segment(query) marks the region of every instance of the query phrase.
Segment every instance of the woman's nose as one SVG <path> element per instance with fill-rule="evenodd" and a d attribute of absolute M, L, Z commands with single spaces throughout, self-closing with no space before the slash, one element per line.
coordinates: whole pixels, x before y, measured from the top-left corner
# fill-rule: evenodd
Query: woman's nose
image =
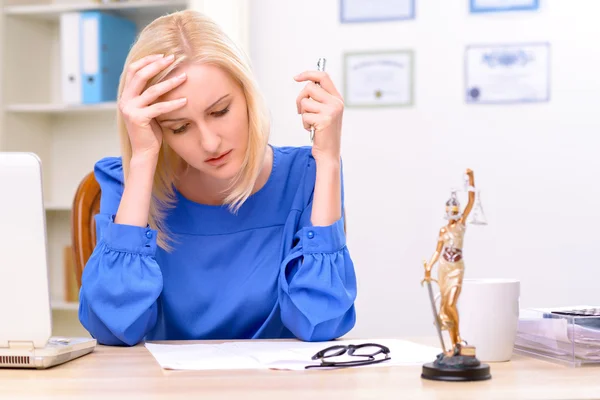
<path fill-rule="evenodd" d="M 206 127 L 200 130 L 200 144 L 204 151 L 210 154 L 217 154 L 220 148 L 220 144 L 221 140 L 220 136 Z"/>

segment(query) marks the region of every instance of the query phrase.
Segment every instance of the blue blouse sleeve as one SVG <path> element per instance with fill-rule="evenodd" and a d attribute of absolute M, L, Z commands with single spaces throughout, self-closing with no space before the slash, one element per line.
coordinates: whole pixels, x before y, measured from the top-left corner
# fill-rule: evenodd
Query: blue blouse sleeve
<path fill-rule="evenodd" d="M 162 275 L 154 257 L 156 250 L 156 231 L 152 229 L 114 223 L 114 218 L 119 206 L 123 188 L 123 172 L 120 158 L 105 158 L 97 163 L 94 169 L 96 179 L 101 187 L 100 213 L 95 217 L 97 244 L 83 271 L 80 293 L 79 320 L 82 324 L 99 343 L 106 345 L 134 345 L 141 341 L 154 326 L 157 319 L 157 306 L 156 301 L 162 290 Z"/>
<path fill-rule="evenodd" d="M 313 226 L 310 220 L 312 209 L 312 192 L 310 200 L 300 216 L 294 238 L 295 244 L 281 265 L 279 298 L 282 322 L 298 339 L 306 341 L 327 341 L 343 336 L 353 328 L 356 318 L 354 302 L 357 294 L 357 285 L 354 264 L 347 247 L 344 223 L 344 216 L 330 226 Z M 313 179 L 311 185 L 314 190 L 314 175 L 309 174 L 308 179 Z M 344 191 L 342 182 L 342 208 L 344 205 Z"/>

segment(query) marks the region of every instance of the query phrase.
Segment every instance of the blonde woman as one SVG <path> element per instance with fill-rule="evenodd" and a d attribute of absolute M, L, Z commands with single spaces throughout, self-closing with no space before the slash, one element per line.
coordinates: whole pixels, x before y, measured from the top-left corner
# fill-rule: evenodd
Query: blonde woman
<path fill-rule="evenodd" d="M 143 340 L 281 338 L 297 338 L 307 341 L 332 340 L 352 330 L 355 320 L 356 279 L 353 262 L 346 246 L 340 149 L 343 104 L 341 97 L 326 72 L 307 71 L 294 78 L 299 82 L 307 82 L 297 98 L 297 109 L 307 130 L 315 126 L 313 147 L 276 147 L 268 144 L 269 118 L 247 62 L 219 27 L 199 12 L 185 11 L 160 17 L 142 31 L 128 56 L 120 82 L 118 121 L 123 155 L 105 158 L 95 165 L 95 175 L 102 188 L 101 211 L 96 218 L 98 243 L 84 270 L 80 298 L 79 318 L 84 327 L 103 345 L 134 345 Z"/>

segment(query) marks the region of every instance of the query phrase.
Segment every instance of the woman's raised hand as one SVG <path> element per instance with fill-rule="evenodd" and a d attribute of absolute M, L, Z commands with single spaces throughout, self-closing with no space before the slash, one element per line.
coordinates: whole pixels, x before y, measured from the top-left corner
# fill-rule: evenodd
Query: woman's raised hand
<path fill-rule="evenodd" d="M 152 55 L 143 58 L 132 63 L 127 70 L 123 91 L 119 100 L 119 109 L 122 114 L 129 136 L 132 148 L 132 156 L 150 155 L 154 157 L 158 155 L 162 141 L 162 130 L 155 119 L 160 115 L 179 109 L 186 104 L 187 98 L 182 98 L 164 102 L 154 102 L 161 96 L 182 84 L 186 79 L 185 73 L 176 76 L 151 86 L 145 90 L 147 82 L 173 62 L 175 56 Z"/>

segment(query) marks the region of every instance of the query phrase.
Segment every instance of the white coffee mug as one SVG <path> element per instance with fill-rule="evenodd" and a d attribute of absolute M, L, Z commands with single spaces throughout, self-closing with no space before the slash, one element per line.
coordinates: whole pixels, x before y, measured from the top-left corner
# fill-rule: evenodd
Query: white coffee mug
<path fill-rule="evenodd" d="M 509 361 L 512 355 L 516 337 L 519 315 L 520 281 L 508 279 L 464 279 L 460 296 L 458 301 L 459 323 L 461 339 L 474 346 L 476 351 L 476 357 L 483 362 L 496 362 Z"/>

